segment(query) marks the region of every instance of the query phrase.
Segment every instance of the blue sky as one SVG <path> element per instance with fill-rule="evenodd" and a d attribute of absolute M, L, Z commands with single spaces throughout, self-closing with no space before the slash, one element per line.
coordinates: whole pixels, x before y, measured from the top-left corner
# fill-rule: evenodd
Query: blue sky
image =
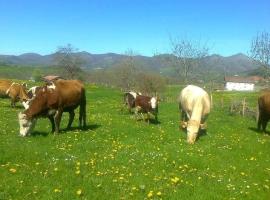
<path fill-rule="evenodd" d="M 52 53 L 56 51 L 57 47 L 70 43 L 76 47 L 81 51 L 86 51 L 97 54 L 110 52 L 119 53 L 124 53 L 128 48 L 140 54 L 150 56 L 157 52 L 160 53 L 166 53 L 170 52 L 170 47 L 169 36 L 193 40 L 199 40 L 208 43 L 211 49 L 211 53 L 215 53 L 227 56 L 241 52 L 246 54 L 249 50 L 251 38 L 255 36 L 258 31 L 265 31 L 270 32 L 270 0 L 226 0 L 222 1 L 214 0 L 206 0 L 202 1 L 198 0 L 180 1 L 166 0 L 162 1 L 156 0 L 88 0 L 65 1 L 53 0 L 0 0 L 0 54 L 12 54 L 16 55 L 28 52 L 35 52 L 43 55 Z"/>

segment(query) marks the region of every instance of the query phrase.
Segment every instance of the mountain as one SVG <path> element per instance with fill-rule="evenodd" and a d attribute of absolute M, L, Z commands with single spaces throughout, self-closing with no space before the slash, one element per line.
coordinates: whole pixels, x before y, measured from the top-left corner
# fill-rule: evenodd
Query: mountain
<path fill-rule="evenodd" d="M 200 69 L 203 71 L 211 71 L 219 73 L 236 74 L 257 69 L 258 67 L 249 57 L 241 53 L 227 57 L 214 54 L 206 57 L 202 60 Z M 3 64 L 10 65 L 33 66 L 41 67 L 44 66 L 50 66 L 55 65 L 54 60 L 55 54 L 43 55 L 45 56 L 34 53 L 26 53 L 18 56 L 10 55 L 0 55 L 0 63 Z M 98 54 L 92 54 L 86 51 L 82 51 L 75 54 L 84 60 L 84 68 L 90 69 L 101 68 L 109 68 L 117 65 L 125 58 L 128 56 L 114 53 Z M 163 62 L 172 55 L 166 54 L 162 54 L 160 55 L 151 57 L 143 56 L 138 55 L 134 57 L 136 64 L 146 69 L 158 71 L 170 71 L 170 66 L 169 62 Z"/>

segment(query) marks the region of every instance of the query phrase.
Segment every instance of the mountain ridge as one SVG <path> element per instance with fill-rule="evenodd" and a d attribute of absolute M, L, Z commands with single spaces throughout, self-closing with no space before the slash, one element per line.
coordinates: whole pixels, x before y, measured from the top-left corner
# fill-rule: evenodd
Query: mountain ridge
<path fill-rule="evenodd" d="M 208 70 L 212 70 L 218 72 L 226 72 L 231 74 L 235 74 L 256 69 L 258 68 L 258 65 L 249 57 L 242 53 L 239 53 L 234 55 L 228 56 L 223 56 L 216 54 L 210 55 L 203 58 L 203 66 L 207 67 Z M 7 65 L 35 66 L 40 67 L 57 65 L 54 60 L 55 53 L 44 55 L 32 52 L 16 55 L 0 55 L 0 63 L 3 63 Z M 86 51 L 76 52 L 75 54 L 80 57 L 84 60 L 84 68 L 88 69 L 105 68 L 110 68 L 119 65 L 123 59 L 128 57 L 126 55 L 109 52 L 110 53 L 98 54 L 93 54 Z M 169 67 L 171 64 L 163 62 L 160 58 L 167 57 L 171 54 L 161 54 L 159 55 L 151 56 L 135 55 L 134 58 L 138 65 L 143 67 L 147 69 L 159 71 L 163 68 Z"/>

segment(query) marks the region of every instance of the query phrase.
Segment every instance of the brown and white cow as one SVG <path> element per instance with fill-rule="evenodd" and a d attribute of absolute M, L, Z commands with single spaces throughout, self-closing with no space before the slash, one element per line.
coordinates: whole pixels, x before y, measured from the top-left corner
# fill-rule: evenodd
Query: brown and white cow
<path fill-rule="evenodd" d="M 23 136 L 29 135 L 35 125 L 37 118 L 42 117 L 47 117 L 50 119 L 52 127 L 52 132 L 58 133 L 62 114 L 64 112 L 69 112 L 69 120 L 67 128 L 70 128 L 73 121 L 75 115 L 74 111 L 78 106 L 80 107 L 79 114 L 79 126 L 86 127 L 86 102 L 85 89 L 83 83 L 77 80 L 58 80 L 49 85 L 47 85 L 37 92 L 35 97 L 28 102 L 28 108 L 24 111 L 19 113 L 18 115 L 20 127 L 20 135 Z"/>
<path fill-rule="evenodd" d="M 11 101 L 11 106 L 14 107 L 15 107 L 15 103 L 18 101 L 21 101 L 22 103 L 28 100 L 29 99 L 27 95 L 26 88 L 26 84 L 22 84 L 10 81 L 11 80 L 0 80 L 0 96 L 5 96 L 10 97 Z"/>
<path fill-rule="evenodd" d="M 265 134 L 266 130 L 267 124 L 270 118 L 270 92 L 264 92 L 263 94 L 259 96 L 258 101 L 258 119 L 257 127 L 260 132 L 262 130 Z"/>
<path fill-rule="evenodd" d="M 128 109 L 130 113 L 132 109 L 135 108 L 135 100 L 137 96 L 142 95 L 140 92 L 130 91 L 129 92 L 125 92 L 124 95 L 124 103 L 128 108 Z"/>
<path fill-rule="evenodd" d="M 135 113 L 137 117 L 138 115 L 138 113 L 147 113 L 147 120 L 149 124 L 150 114 L 151 114 L 155 116 L 155 120 L 157 121 L 158 119 L 157 114 L 158 116 L 158 98 L 156 97 L 152 97 L 140 95 L 136 97 L 135 102 Z"/>
<path fill-rule="evenodd" d="M 181 91 L 178 100 L 179 104 L 179 108 L 181 116 L 181 122 L 182 128 L 187 128 L 187 142 L 191 144 L 193 144 L 195 141 L 197 137 L 200 127 L 202 129 L 206 129 L 206 124 L 205 122 L 209 113 L 210 113 L 210 98 L 206 91 L 199 87 L 194 85 L 188 85 Z"/>

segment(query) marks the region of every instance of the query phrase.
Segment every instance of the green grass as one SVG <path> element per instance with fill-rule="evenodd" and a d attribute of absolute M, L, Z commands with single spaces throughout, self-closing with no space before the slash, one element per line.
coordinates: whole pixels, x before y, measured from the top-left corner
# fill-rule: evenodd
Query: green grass
<path fill-rule="evenodd" d="M 177 103 L 173 101 L 177 96 L 180 89 L 176 86 L 171 86 L 166 92 L 164 96 L 170 96 L 171 101 L 164 101 L 160 103 L 159 124 L 150 124 L 140 121 L 135 121 L 132 116 L 125 111 L 121 111 L 122 96 L 119 90 L 92 86 L 87 86 L 87 114 L 88 130 L 77 130 L 78 120 L 77 114 L 71 131 L 64 131 L 67 121 L 67 115 L 64 114 L 61 125 L 62 130 L 61 134 L 55 136 L 49 133 L 51 129 L 48 119 L 39 119 L 33 136 L 23 138 L 18 136 L 19 128 L 17 115 L 22 108 L 9 108 L 9 99 L 0 99 L 0 199 L 143 199 L 246 199 L 255 200 L 270 199 L 270 136 L 255 131 L 256 123 L 253 119 L 229 114 L 227 108 L 231 99 L 246 97 L 249 103 L 256 106 L 257 93 L 235 93 L 231 92 L 217 93 L 213 95 L 215 104 L 208 120 L 208 134 L 201 136 L 194 145 L 187 145 L 186 140 L 186 134 L 178 129 L 179 116 Z M 220 98 L 224 99 L 224 108 L 219 107 Z M 82 194 L 77 194 L 80 190 Z"/>

